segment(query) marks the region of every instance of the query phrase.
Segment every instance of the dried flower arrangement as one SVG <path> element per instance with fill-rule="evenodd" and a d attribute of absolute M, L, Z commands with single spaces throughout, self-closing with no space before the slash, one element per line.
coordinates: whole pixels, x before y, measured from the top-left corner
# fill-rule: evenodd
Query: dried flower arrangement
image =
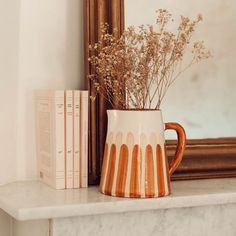
<path fill-rule="evenodd" d="M 102 29 L 102 34 L 98 43 L 90 46 L 91 56 L 89 60 L 94 69 L 94 73 L 89 75 L 89 77 L 96 92 L 95 96 L 91 96 L 91 100 L 95 100 L 97 94 L 103 96 L 109 101 L 113 108 L 126 109 L 159 109 L 165 95 L 169 88 L 183 72 L 193 65 L 211 56 L 210 51 L 205 48 L 203 41 L 193 43 L 192 50 L 192 59 L 184 66 L 181 65 L 186 51 L 190 43 L 191 37 L 198 23 L 202 20 L 202 16 L 198 15 L 197 19 L 192 21 L 187 17 L 181 16 L 180 23 L 175 34 L 166 30 L 167 25 L 171 20 L 172 15 L 166 10 L 160 9 L 157 13 L 156 23 L 159 29 L 155 31 L 153 26 L 149 25 L 146 26 L 142 25 L 137 28 L 131 26 L 124 32 L 120 38 L 116 38 L 116 31 L 114 30 L 113 34 L 109 34 L 109 27 L 106 23 Z"/>

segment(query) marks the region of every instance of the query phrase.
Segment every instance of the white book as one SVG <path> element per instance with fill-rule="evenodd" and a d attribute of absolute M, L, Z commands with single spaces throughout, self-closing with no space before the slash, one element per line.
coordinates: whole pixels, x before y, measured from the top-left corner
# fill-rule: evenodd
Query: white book
<path fill-rule="evenodd" d="M 83 91 L 79 92 L 81 93 L 81 120 L 80 124 L 81 136 L 80 134 L 81 140 L 81 183 L 81 187 L 87 187 L 88 185 L 88 91 Z"/>
<path fill-rule="evenodd" d="M 49 90 L 37 90 L 35 93 L 35 103 L 36 137 L 36 149 L 37 161 L 39 180 L 47 184 L 56 189 L 65 189 L 65 166 L 64 129 L 64 91 L 56 90 L 57 91 Z"/>
<path fill-rule="evenodd" d="M 66 119 L 65 126 L 66 126 L 65 131 L 65 140 L 66 158 L 66 188 L 69 189 L 73 188 L 73 158 L 74 154 L 73 147 L 73 92 L 72 90 L 68 90 L 66 91 L 65 92 L 65 121 Z"/>
<path fill-rule="evenodd" d="M 80 91 L 76 90 L 72 92 L 74 92 L 74 158 L 73 181 L 73 187 L 75 188 L 79 188 L 80 186 Z"/>

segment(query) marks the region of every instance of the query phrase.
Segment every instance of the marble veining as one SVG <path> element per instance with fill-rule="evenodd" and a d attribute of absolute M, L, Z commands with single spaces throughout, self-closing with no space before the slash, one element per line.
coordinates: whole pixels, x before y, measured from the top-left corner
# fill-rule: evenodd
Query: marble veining
<path fill-rule="evenodd" d="M 197 180 L 193 181 L 181 181 L 171 182 L 172 195 L 166 197 L 154 199 L 131 199 L 106 196 L 102 194 L 98 191 L 98 187 L 91 187 L 87 189 L 71 190 L 55 190 L 43 184 L 36 181 L 20 182 L 13 183 L 6 185 L 0 187 L 0 208 L 16 219 L 19 220 L 25 220 L 46 219 L 96 215 L 106 214 L 125 213 L 154 210 L 161 210 L 179 208 L 185 208 L 218 205 L 236 203 L 236 178 L 230 179 Z"/>
<path fill-rule="evenodd" d="M 165 236 L 213 236 L 231 236 L 236 235 L 236 226 L 235 222 L 236 218 L 236 204 L 225 204 L 227 205 L 206 206 L 198 207 L 180 208 L 135 212 L 112 214 L 66 218 L 60 218 L 52 220 L 52 236 L 81 236 L 79 235 L 88 236 L 94 235 L 99 236 L 144 236 L 154 236 L 158 235 Z"/>

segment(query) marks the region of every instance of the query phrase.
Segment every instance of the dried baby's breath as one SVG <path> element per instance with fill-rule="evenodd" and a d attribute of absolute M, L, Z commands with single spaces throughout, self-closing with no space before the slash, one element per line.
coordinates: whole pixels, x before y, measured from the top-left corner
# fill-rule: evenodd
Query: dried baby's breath
<path fill-rule="evenodd" d="M 112 35 L 108 32 L 109 27 L 106 23 L 102 28 L 102 34 L 98 43 L 90 46 L 91 56 L 89 60 L 94 69 L 94 73 L 90 73 L 89 77 L 95 89 L 95 95 L 91 97 L 93 101 L 98 93 L 109 101 L 114 108 L 130 109 L 128 108 L 145 109 L 153 108 L 159 109 L 162 101 L 168 89 L 179 76 L 191 66 L 211 56 L 210 51 L 205 48 L 203 41 L 193 43 L 192 50 L 192 57 L 189 62 L 183 67 L 179 67 L 182 63 L 186 50 L 189 46 L 192 35 L 198 23 L 202 20 L 202 16 L 198 15 L 196 20 L 191 21 L 188 17 L 181 16 L 179 25 L 175 34 L 166 30 L 167 24 L 172 21 L 170 12 L 161 8 L 157 13 L 156 23 L 159 29 L 155 31 L 152 25 L 142 25 L 137 28 L 132 26 L 127 28 L 124 32 L 121 37 L 117 39 L 115 31 Z"/>

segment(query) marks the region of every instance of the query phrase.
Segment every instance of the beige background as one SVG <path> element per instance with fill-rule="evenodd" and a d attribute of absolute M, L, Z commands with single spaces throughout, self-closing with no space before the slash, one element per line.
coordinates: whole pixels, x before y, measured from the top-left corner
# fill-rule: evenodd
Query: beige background
<path fill-rule="evenodd" d="M 0 141 L 1 154 L 0 159 L 0 185 L 11 181 L 29 179 L 36 178 L 36 164 L 34 142 L 34 124 L 32 96 L 34 89 L 43 88 L 81 88 L 83 79 L 82 1 L 74 0 L 0 0 L 0 128 L 1 132 Z M 181 122 L 187 128 L 187 133 L 189 138 L 228 136 L 236 136 L 235 107 L 236 94 L 235 69 L 236 65 L 235 60 L 236 48 L 235 43 L 236 29 L 235 25 L 236 19 L 236 0 L 158 0 L 126 0 L 126 23 L 138 25 L 144 23 L 153 22 L 155 15 L 155 9 L 162 8 L 169 8 L 177 17 L 180 13 L 192 17 L 201 12 L 205 19 L 198 31 L 197 38 L 205 38 L 205 42 L 214 51 L 214 58 L 193 68 L 180 79 L 170 91 L 162 107 L 164 115 L 166 121 L 172 120 Z M 0 209 L 0 235 L 13 235 L 12 225 L 16 225 L 17 232 L 22 232 L 23 228 L 18 227 L 18 224 Z M 31 236 L 31 231 L 26 230 Z M 38 227 L 42 224 L 38 222 Z"/>
<path fill-rule="evenodd" d="M 0 128 L 1 132 L 0 141 L 0 147 L 1 151 L 0 160 L 0 185 L 11 181 L 32 179 L 36 179 L 36 167 L 35 146 L 33 93 L 34 89 L 46 88 L 61 89 L 73 89 L 82 87 L 83 79 L 83 33 L 82 29 L 83 23 L 83 1 L 73 0 L 8 0 L 0 0 L 0 111 Z"/>
<path fill-rule="evenodd" d="M 42 88 L 61 89 L 71 89 L 82 88 L 83 80 L 83 34 L 82 30 L 83 20 L 83 1 L 73 0 L 0 0 L 0 115 L 0 147 L 1 151 L 0 160 L 0 185 L 13 181 L 20 180 L 36 179 L 36 167 L 34 121 L 33 90 Z M 49 235 L 48 223 L 35 221 L 30 224 L 20 224 L 7 215 L 0 208 L 0 236 L 26 235 Z"/>
<path fill-rule="evenodd" d="M 151 24 L 155 22 L 155 10 L 161 8 L 168 9 L 176 20 L 178 22 L 179 15 L 184 15 L 194 19 L 199 12 L 203 14 L 204 20 L 199 26 L 194 36 L 194 40 L 204 39 L 206 45 L 213 52 L 214 58 L 196 65 L 179 78 L 169 91 L 162 105 L 163 115 L 165 121 L 176 121 L 180 123 L 185 127 L 188 138 L 198 138 L 219 137 L 236 136 L 236 108 L 235 104 L 236 100 L 236 43 L 236 1 L 234 0 L 170 0 L 125 0 L 125 16 L 126 26 L 129 25 Z M 175 137 L 169 133 L 168 137 Z"/>
<path fill-rule="evenodd" d="M 50 233 L 49 220 L 43 220 L 23 221 L 17 221 L 0 209 L 0 236 L 48 236 L 52 235 Z"/>

